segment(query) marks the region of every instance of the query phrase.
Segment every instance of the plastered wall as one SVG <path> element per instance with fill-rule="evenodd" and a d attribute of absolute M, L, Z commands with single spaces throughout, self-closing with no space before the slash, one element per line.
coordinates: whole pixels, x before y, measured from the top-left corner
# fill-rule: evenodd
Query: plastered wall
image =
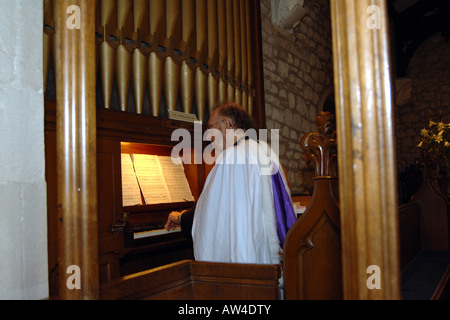
<path fill-rule="evenodd" d="M 0 0 L 0 126 L 1 130 L 0 141 L 0 284 L 0 299 L 40 299 L 48 297 L 46 198 L 44 132 L 44 117 L 42 55 L 43 5 L 42 0 Z"/>

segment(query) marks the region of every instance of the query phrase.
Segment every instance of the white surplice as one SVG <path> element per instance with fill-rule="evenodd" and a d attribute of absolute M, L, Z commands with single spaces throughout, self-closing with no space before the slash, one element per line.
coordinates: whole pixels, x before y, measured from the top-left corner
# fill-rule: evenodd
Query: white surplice
<path fill-rule="evenodd" d="M 272 183 L 270 172 L 279 168 L 278 159 L 273 152 L 267 155 L 268 145 L 261 141 L 240 139 L 236 146 L 225 149 L 217 158 L 215 165 L 209 174 L 200 197 L 196 206 L 192 231 L 195 259 L 199 261 L 238 263 L 278 264 L 280 260 L 280 244 L 277 232 L 277 224 L 273 198 Z M 287 191 L 288 187 L 283 172 L 280 172 Z M 272 166 L 274 161 L 278 166 Z"/>

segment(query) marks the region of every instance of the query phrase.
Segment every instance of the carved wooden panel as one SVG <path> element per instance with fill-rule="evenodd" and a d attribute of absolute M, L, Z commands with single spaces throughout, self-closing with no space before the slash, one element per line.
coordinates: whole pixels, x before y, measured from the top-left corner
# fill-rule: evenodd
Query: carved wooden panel
<path fill-rule="evenodd" d="M 339 210 L 333 199 L 329 194 L 330 184 L 336 182 L 325 179 L 315 180 L 315 191 L 309 207 L 291 228 L 287 235 L 284 247 L 284 275 L 285 295 L 286 299 L 342 299 L 341 252 Z"/>
<path fill-rule="evenodd" d="M 336 144 L 333 115 L 321 112 L 316 120 L 319 131 L 302 136 L 301 145 L 306 152 L 303 157 L 307 161 L 314 161 L 316 172 L 314 180 L 314 192 L 310 203 L 305 212 L 290 229 L 286 237 L 284 248 L 284 282 L 286 299 L 342 299 L 341 239 L 339 209 L 337 203 L 337 179 L 334 175 Z"/>

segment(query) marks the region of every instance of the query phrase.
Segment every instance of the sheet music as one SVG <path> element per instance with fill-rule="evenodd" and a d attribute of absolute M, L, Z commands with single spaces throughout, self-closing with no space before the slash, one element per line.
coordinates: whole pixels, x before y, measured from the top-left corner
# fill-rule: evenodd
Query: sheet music
<path fill-rule="evenodd" d="M 174 202 L 195 201 L 185 174 L 183 164 L 174 164 L 170 156 L 162 156 L 142 154 L 121 154 L 122 166 L 122 188 L 123 206 L 129 206 L 142 204 L 141 195 L 141 190 L 143 195 L 145 204 L 171 203 Z"/>
<path fill-rule="evenodd" d="M 190 188 L 190 187 L 185 175 L 184 168 L 182 164 L 178 164 L 173 163 L 171 156 L 158 156 L 162 170 L 166 183 L 168 189 L 171 197 L 171 202 L 195 201 Z"/>
<path fill-rule="evenodd" d="M 168 188 L 167 188 L 162 170 L 156 155 L 138 154 L 134 154 L 134 166 L 146 204 L 170 203 L 171 199 Z"/>
<path fill-rule="evenodd" d="M 138 183 L 131 158 L 131 155 L 127 154 L 121 154 L 121 158 L 122 182 L 122 198 L 123 206 L 127 206 L 140 205 L 142 204 L 140 193 L 140 189 Z"/>

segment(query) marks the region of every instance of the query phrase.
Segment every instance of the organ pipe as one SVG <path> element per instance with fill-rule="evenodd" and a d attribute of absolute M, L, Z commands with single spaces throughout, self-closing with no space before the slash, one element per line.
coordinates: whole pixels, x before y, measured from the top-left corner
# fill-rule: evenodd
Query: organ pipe
<path fill-rule="evenodd" d="M 246 5 L 246 1 L 239 1 L 240 7 L 240 26 L 241 34 L 240 38 L 241 42 L 241 57 L 242 61 L 241 80 L 242 87 L 241 92 L 241 102 L 244 109 L 248 110 L 248 99 L 247 95 L 248 85 L 248 67 L 247 44 L 247 36 L 248 38 L 247 29 L 247 22 Z"/>
<path fill-rule="evenodd" d="M 133 107 L 128 105 L 130 85 L 133 89 L 134 111 L 143 115 L 147 88 L 151 115 L 159 117 L 163 97 L 168 110 L 175 110 L 179 101 L 184 112 L 192 113 L 195 107 L 198 118 L 204 122 L 206 115 L 206 109 L 211 113 L 214 105 L 219 101 L 227 100 L 237 102 L 252 114 L 255 92 L 253 74 L 253 51 L 252 44 L 253 28 L 251 0 L 93 0 L 97 3 L 96 20 L 96 71 L 98 65 L 101 78 L 100 82 L 104 108 L 112 108 L 112 97 L 117 95 L 120 110 L 132 113 Z M 51 0 L 44 0 L 44 89 L 46 92 L 54 29 Z M 113 95 L 114 81 L 115 79 L 117 92 Z"/>
<path fill-rule="evenodd" d="M 234 39 L 234 20 L 233 1 L 229 0 L 226 3 L 226 22 L 227 44 L 227 70 L 226 74 L 227 82 L 227 99 L 230 101 L 234 101 L 235 97 L 235 88 L 233 83 L 234 75 L 235 62 Z"/>
<path fill-rule="evenodd" d="M 136 113 L 141 114 L 143 113 L 145 93 L 147 79 L 148 65 L 148 48 L 142 46 L 143 41 L 148 41 L 149 32 L 148 9 L 148 0 L 134 0 L 134 31 L 136 42 L 133 54 L 133 84 Z"/>
<path fill-rule="evenodd" d="M 216 71 L 218 68 L 218 23 L 217 0 L 207 1 L 207 23 L 208 45 L 208 52 L 207 65 L 209 65 L 208 81 L 207 88 L 207 96 L 209 113 L 211 114 L 213 106 L 214 106 L 218 99 L 218 77 Z"/>
<path fill-rule="evenodd" d="M 240 4 L 241 0 L 233 0 L 233 11 L 234 33 L 234 44 L 235 66 L 234 70 L 235 94 L 234 101 L 239 104 L 242 104 L 242 96 L 240 88 L 241 84 L 241 67 L 242 69 L 241 60 L 241 46 L 240 31 L 241 33 L 240 24 Z"/>
<path fill-rule="evenodd" d="M 118 89 L 120 107 L 121 111 L 127 111 L 127 106 L 129 90 L 130 87 L 132 59 L 132 48 L 128 42 L 130 37 L 130 33 L 132 30 L 131 10 L 132 2 L 131 0 L 119 0 L 117 3 L 117 13 L 118 35 L 119 44 L 116 53 L 116 78 Z"/>
<path fill-rule="evenodd" d="M 195 91 L 197 111 L 197 115 L 200 121 L 204 120 L 205 113 L 205 109 L 207 93 L 207 74 L 203 66 L 205 62 L 207 53 L 207 9 L 206 0 L 196 0 L 196 47 L 197 65 L 195 77 Z"/>
<path fill-rule="evenodd" d="M 175 110 L 176 107 L 179 89 L 180 73 L 180 64 L 181 66 L 180 56 L 175 56 L 177 47 L 175 46 L 179 46 L 179 41 L 177 41 L 181 36 L 181 19 L 180 15 L 181 5 L 180 0 L 166 0 L 166 33 L 168 40 L 168 54 L 165 61 L 165 74 L 164 78 L 166 105 L 169 110 Z"/>
<path fill-rule="evenodd" d="M 159 116 L 162 97 L 164 74 L 164 64 L 165 54 L 159 50 L 159 45 L 165 37 L 165 0 L 149 0 L 149 9 L 150 13 L 149 16 L 150 25 L 149 23 L 151 43 L 151 50 L 148 63 L 148 81 L 152 114 L 154 116 Z"/>
<path fill-rule="evenodd" d="M 222 101 L 226 100 L 227 96 L 227 83 L 226 79 L 227 61 L 227 52 L 228 54 L 227 45 L 227 31 L 226 22 L 227 24 L 226 15 L 226 0 L 217 0 L 217 8 L 218 18 L 217 20 L 218 24 L 219 58 L 219 64 L 218 68 L 219 74 L 218 101 Z"/>
<path fill-rule="evenodd" d="M 252 39 L 251 18 L 250 14 L 251 10 L 249 1 L 245 1 L 246 13 L 246 26 L 247 34 L 246 38 L 247 44 L 247 59 L 248 63 L 247 68 L 248 68 L 247 77 L 248 99 L 247 111 L 251 114 L 253 114 L 253 98 L 254 94 L 253 85 L 253 69 L 251 61 L 252 61 L 252 45 L 251 41 Z"/>
<path fill-rule="evenodd" d="M 110 36 L 114 36 L 116 33 L 117 24 L 116 9 L 116 1 L 112 0 L 101 0 L 101 24 L 103 32 L 103 40 L 101 44 L 101 68 L 102 90 L 104 102 L 104 107 L 108 109 L 111 107 L 111 99 L 114 76 L 116 43 L 110 40 Z"/>
<path fill-rule="evenodd" d="M 195 32 L 195 0 L 182 0 L 182 50 L 184 54 L 181 69 L 181 76 L 180 85 L 182 108 L 185 113 L 192 113 L 192 109 L 194 92 L 194 73 L 195 65 L 190 60 L 191 52 L 194 48 Z"/>

